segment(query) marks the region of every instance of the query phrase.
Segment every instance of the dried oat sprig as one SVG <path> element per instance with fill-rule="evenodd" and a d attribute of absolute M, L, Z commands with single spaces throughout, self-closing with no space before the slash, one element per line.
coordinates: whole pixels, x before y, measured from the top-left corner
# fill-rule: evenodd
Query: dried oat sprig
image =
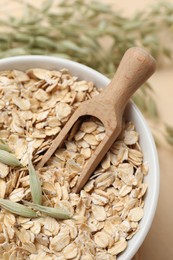
<path fill-rule="evenodd" d="M 23 6 L 23 1 L 19 0 L 14 0 L 20 4 L 23 12 L 22 17 L 10 16 L 6 15 L 6 19 L 0 21 L 0 26 L 2 26 L 2 32 L 0 36 L 0 57 L 4 57 L 29 54 L 44 54 L 63 57 L 74 60 L 87 65 L 110 77 L 113 75 L 125 50 L 134 45 L 146 47 L 156 59 L 161 56 L 168 57 L 170 60 L 172 56 L 172 49 L 169 41 L 163 41 L 160 35 L 164 33 L 172 43 L 172 27 L 173 4 L 163 2 L 150 7 L 143 11 L 137 13 L 130 18 L 120 14 L 119 10 L 115 10 L 110 6 L 99 1 L 73 0 L 62 1 L 57 4 L 56 1 L 48 0 L 43 2 L 39 8 L 27 3 Z M 145 114 L 153 119 L 158 118 L 157 107 L 154 98 L 146 85 L 134 97 L 134 101 Z M 110 39 L 109 44 L 103 44 L 105 38 Z M 145 93 L 142 92 L 145 88 Z"/>
<path fill-rule="evenodd" d="M 126 49 L 134 45 L 138 45 L 146 47 L 157 58 L 162 54 L 171 59 L 172 52 L 171 45 L 161 40 L 160 35 L 162 31 L 171 35 L 172 31 L 172 23 L 173 5 L 168 3 L 160 3 L 150 7 L 144 11 L 139 12 L 130 18 L 120 14 L 119 10 L 113 10 L 112 6 L 104 4 L 99 1 L 74 0 L 70 0 L 63 1 L 57 4 L 56 1 L 48 0 L 43 3 L 39 8 L 31 4 L 27 3 L 23 5 L 23 1 L 19 0 L 14 0 L 20 4 L 23 12 L 22 17 L 10 16 L 7 14 L 5 20 L 0 20 L 0 24 L 3 28 L 3 33 L 0 37 L 1 42 L 0 51 L 0 57 L 28 54 L 45 54 L 58 55 L 78 61 L 96 69 L 107 75 L 112 75 Z M 110 43 L 105 45 L 101 42 L 105 37 L 109 37 Z"/>
<path fill-rule="evenodd" d="M 66 209 L 59 207 L 58 208 L 48 207 L 40 205 L 26 201 L 23 201 L 24 204 L 34 209 L 35 210 L 47 215 L 48 216 L 58 219 L 68 219 L 72 217 L 70 213 Z"/>
<path fill-rule="evenodd" d="M 35 170 L 31 160 L 29 157 L 28 161 L 29 173 L 30 186 L 32 199 L 34 203 L 39 204 L 41 204 L 42 200 L 42 192 L 41 185 L 38 174 L 37 174 L 36 170 Z"/>
<path fill-rule="evenodd" d="M 29 218 L 37 217 L 36 211 L 35 213 L 32 209 L 31 209 L 19 203 L 14 202 L 6 199 L 0 199 L 0 206 L 5 209 L 12 213 L 16 214 L 17 215 Z"/>
<path fill-rule="evenodd" d="M 4 150 L 0 150 L 0 162 L 1 162 L 9 166 L 12 166 L 16 167 L 21 165 L 19 160 L 11 153 L 8 152 Z"/>
<path fill-rule="evenodd" d="M 11 152 L 11 150 L 9 146 L 7 144 L 3 139 L 0 139 L 0 150 L 5 150 L 3 151 Z"/>
<path fill-rule="evenodd" d="M 173 145 L 173 127 L 168 125 L 165 126 L 166 130 L 166 134 L 165 137 L 167 141 L 170 145 Z"/>

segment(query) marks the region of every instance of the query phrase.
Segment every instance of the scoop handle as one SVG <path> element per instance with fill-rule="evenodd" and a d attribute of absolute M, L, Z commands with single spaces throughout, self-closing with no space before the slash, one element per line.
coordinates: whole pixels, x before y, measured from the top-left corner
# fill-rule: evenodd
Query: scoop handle
<path fill-rule="evenodd" d="M 127 50 L 124 55 L 114 76 L 112 80 L 108 86 L 105 90 L 105 94 L 106 98 L 107 99 L 114 104 L 115 104 L 116 109 L 119 108 L 124 109 L 129 99 L 138 88 L 153 74 L 156 68 L 156 63 L 154 58 L 145 50 L 141 48 L 137 47 L 132 47 Z"/>

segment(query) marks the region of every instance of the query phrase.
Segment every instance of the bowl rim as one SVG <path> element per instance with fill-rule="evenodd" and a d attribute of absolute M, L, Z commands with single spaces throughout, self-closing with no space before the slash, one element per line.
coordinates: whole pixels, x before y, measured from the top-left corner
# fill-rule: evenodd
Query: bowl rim
<path fill-rule="evenodd" d="M 146 133 L 148 141 L 151 145 L 152 150 L 151 152 L 153 156 L 154 173 L 153 186 L 153 194 L 152 198 L 150 202 L 150 209 L 149 214 L 147 211 L 147 216 L 145 216 L 145 228 L 141 228 L 135 235 L 135 237 L 137 236 L 139 241 L 134 247 L 128 248 L 121 254 L 116 258 L 119 260 L 130 260 L 135 254 L 143 242 L 146 237 L 147 233 L 148 233 L 152 223 L 155 215 L 158 202 L 160 185 L 160 174 L 159 161 L 156 146 L 150 129 L 144 117 L 138 107 L 130 99 L 129 103 L 133 108 L 133 109 L 139 118 L 142 124 L 143 128 Z M 108 78 L 99 72 L 81 63 L 64 58 L 60 57 L 44 55 L 24 55 L 22 56 L 16 56 L 12 57 L 4 58 L 0 60 L 0 70 L 2 70 L 1 67 L 10 67 L 10 65 L 23 62 L 29 63 L 33 63 L 34 61 L 54 63 L 54 65 L 59 63 L 66 68 L 75 66 L 75 70 L 83 71 L 92 77 L 98 77 L 102 79 L 105 85 L 111 81 Z M 47 66 L 42 66 L 39 68 L 44 68 Z M 74 72 L 70 70 L 72 73 Z"/>

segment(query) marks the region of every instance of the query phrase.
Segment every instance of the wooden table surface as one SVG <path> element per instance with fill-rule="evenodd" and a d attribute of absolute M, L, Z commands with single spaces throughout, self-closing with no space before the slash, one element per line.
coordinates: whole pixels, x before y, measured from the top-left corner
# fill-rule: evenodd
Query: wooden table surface
<path fill-rule="evenodd" d="M 158 149 L 158 151 L 160 162 L 161 177 L 160 194 L 158 205 L 155 217 L 151 228 L 142 246 L 139 251 L 136 255 L 134 259 L 137 260 L 169 260 L 173 259 L 173 148 L 170 148 L 164 141 Z M 150 81 L 155 91 L 157 105 L 158 105 L 161 118 L 164 122 L 173 125 L 173 63 L 166 67 L 166 66 L 161 69 L 158 69 L 152 77 Z M 119 1 L 111 0 L 99 0 L 105 3 L 110 3 L 117 9 L 121 9 L 125 15 L 132 15 L 136 11 L 146 7 L 147 6 L 154 3 L 155 4 L 161 1 L 156 0 L 143 0 L 139 1 L 135 0 L 123 0 Z M 5 0 L 0 0 L 0 15 L 3 16 L 5 10 L 9 9 L 9 11 L 17 12 L 21 11 L 13 8 L 13 1 Z M 43 0 L 36 0 L 37 4 Z M 168 2 L 173 2 L 173 0 L 164 0 Z M 156 124 L 156 130 L 160 127 Z"/>

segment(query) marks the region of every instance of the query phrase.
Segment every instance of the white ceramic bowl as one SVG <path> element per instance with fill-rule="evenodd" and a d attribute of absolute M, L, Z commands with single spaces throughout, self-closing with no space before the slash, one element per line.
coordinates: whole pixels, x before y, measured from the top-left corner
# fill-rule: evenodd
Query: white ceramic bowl
<path fill-rule="evenodd" d="M 145 180 L 148 184 L 148 190 L 145 199 L 144 216 L 140 223 L 140 229 L 134 237 L 129 241 L 127 249 L 118 257 L 118 260 L 130 260 L 136 253 L 143 242 L 151 226 L 156 209 L 158 199 L 159 189 L 159 165 L 157 153 L 154 141 L 146 122 L 141 113 L 134 103 L 130 101 L 126 108 L 125 113 L 125 118 L 134 122 L 138 132 L 140 136 L 140 144 L 142 148 L 144 156 L 144 161 L 147 161 L 149 166 L 149 174 L 145 178 Z M 44 56 L 20 56 L 0 60 L 0 70 L 4 70 L 15 69 L 24 70 L 35 67 L 39 68 L 52 69 L 57 69 L 68 68 L 72 74 L 79 77 L 79 79 L 83 79 L 93 81 L 97 87 L 105 87 L 109 83 L 109 79 L 98 72 L 84 65 L 71 61 L 64 59 L 54 57 Z"/>

